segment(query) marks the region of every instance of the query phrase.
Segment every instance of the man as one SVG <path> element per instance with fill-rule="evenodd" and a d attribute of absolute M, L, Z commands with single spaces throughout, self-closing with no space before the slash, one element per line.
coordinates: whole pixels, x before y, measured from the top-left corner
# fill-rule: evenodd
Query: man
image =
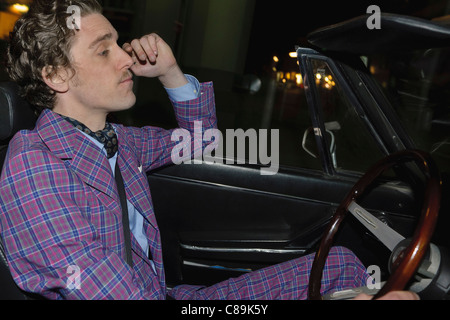
<path fill-rule="evenodd" d="M 179 299 L 305 299 L 312 256 L 306 257 L 262 270 L 206 288 L 184 285 L 168 290 L 165 281 L 160 235 L 153 209 L 145 172 L 169 163 L 174 144 L 171 140 L 172 131 L 149 127 L 132 129 L 106 122 L 108 113 L 129 109 L 135 102 L 132 75 L 158 78 L 171 98 L 179 126 L 192 132 L 194 121 L 201 121 L 205 129 L 217 127 L 212 83 L 199 84 L 197 80 L 182 73 L 168 45 L 157 35 L 151 34 L 126 44 L 121 49 L 117 44 L 118 33 L 101 13 L 101 8 L 95 0 L 77 1 L 61 1 L 35 0 L 28 13 L 18 21 L 12 34 L 8 57 L 8 73 L 23 88 L 23 95 L 42 112 L 33 131 L 22 131 L 12 140 L 0 181 L 0 231 L 12 275 L 20 288 L 50 299 L 164 299 L 168 296 Z M 334 248 L 331 253 L 325 271 L 324 292 L 366 285 L 367 277 L 364 268 L 355 256 L 345 248 Z M 72 28 L 67 24 L 69 4 L 79 8 L 81 15 Z M 126 193 L 126 205 L 122 206 L 115 178 L 123 176 Z M 130 217 L 122 221 L 125 206 Z M 132 250 L 126 250 L 130 240 Z M 132 234 L 127 240 L 128 228 Z"/>

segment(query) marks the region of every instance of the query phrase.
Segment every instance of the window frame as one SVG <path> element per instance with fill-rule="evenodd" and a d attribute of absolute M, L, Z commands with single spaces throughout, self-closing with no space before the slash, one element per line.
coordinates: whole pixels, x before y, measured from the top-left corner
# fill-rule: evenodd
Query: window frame
<path fill-rule="evenodd" d="M 327 175 L 334 176 L 347 176 L 351 177 L 360 176 L 364 172 L 349 171 L 345 170 L 336 170 L 333 165 L 332 156 L 330 152 L 330 147 L 325 136 L 321 133 L 325 132 L 324 118 L 322 108 L 321 98 L 315 83 L 315 76 L 313 72 L 312 60 L 321 60 L 327 64 L 341 90 L 355 110 L 361 120 L 362 125 L 366 127 L 374 142 L 381 152 L 386 155 L 394 151 L 391 145 L 386 143 L 388 137 L 384 136 L 376 130 L 382 127 L 388 128 L 390 138 L 394 136 L 399 138 L 400 143 L 396 143 L 396 149 L 400 150 L 405 148 L 403 141 L 403 135 L 399 136 L 394 128 L 381 110 L 376 100 L 370 92 L 368 86 L 373 85 L 364 81 L 368 78 L 360 77 L 362 65 L 354 66 L 355 62 L 340 57 L 333 59 L 313 49 L 298 47 L 297 54 L 300 68 L 303 78 L 305 86 L 305 92 L 313 126 L 318 134 L 315 135 L 316 142 L 323 170 Z M 363 104 L 370 108 L 370 112 L 367 112 Z M 346 63 L 352 63 L 351 67 L 346 65 Z M 343 62 L 338 58 L 342 58 Z"/>

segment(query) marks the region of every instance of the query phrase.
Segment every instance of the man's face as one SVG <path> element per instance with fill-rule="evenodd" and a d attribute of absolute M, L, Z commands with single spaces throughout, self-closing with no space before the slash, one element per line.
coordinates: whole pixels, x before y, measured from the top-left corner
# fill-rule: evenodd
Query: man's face
<path fill-rule="evenodd" d="M 127 109 L 135 104 L 136 98 L 132 90 L 133 85 L 132 74 L 129 70 L 133 63 L 131 57 L 117 45 L 118 34 L 108 20 L 100 14 L 92 14 L 81 18 L 81 28 L 77 33 L 72 44 L 71 54 L 76 75 L 71 79 L 68 94 L 69 99 L 64 102 L 70 102 L 70 108 L 82 117 L 88 115 L 94 116 Z"/>

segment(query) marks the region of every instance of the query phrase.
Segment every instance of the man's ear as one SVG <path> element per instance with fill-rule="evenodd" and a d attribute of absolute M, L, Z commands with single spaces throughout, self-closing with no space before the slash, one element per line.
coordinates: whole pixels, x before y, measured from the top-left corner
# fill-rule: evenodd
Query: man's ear
<path fill-rule="evenodd" d="M 69 83 L 70 77 L 69 73 L 67 69 L 62 67 L 47 66 L 42 69 L 42 77 L 45 83 L 54 91 L 58 93 L 63 93 L 68 91 L 69 87 Z"/>

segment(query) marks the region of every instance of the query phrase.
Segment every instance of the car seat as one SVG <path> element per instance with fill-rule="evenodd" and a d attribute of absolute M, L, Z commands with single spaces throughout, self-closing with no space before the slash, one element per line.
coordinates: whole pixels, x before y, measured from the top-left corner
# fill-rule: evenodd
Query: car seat
<path fill-rule="evenodd" d="M 14 82 L 0 82 L 0 169 L 2 169 L 4 164 L 9 142 L 18 131 L 25 129 L 29 129 L 34 128 L 37 118 L 34 108 L 19 95 L 19 87 Z M 9 269 L 2 241 L 1 232 L 1 225 L 0 228 L 0 300 L 27 300 L 38 298 L 22 291 L 15 283 Z M 0 212 L 1 215 L 6 213 Z"/>

